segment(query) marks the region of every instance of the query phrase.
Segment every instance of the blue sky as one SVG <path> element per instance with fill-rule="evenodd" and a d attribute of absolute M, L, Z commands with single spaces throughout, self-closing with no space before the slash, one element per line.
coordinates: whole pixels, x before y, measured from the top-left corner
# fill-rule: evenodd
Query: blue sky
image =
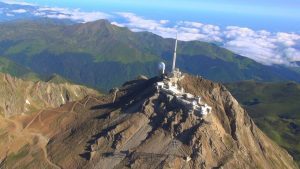
<path fill-rule="evenodd" d="M 166 38 L 174 38 L 177 32 L 179 40 L 185 41 L 196 40 L 215 43 L 234 52 L 266 65 L 271 65 L 276 64 L 290 66 L 298 66 L 294 63 L 300 60 L 300 9 L 300 4 L 299 0 L 266 0 L 262 1 L 256 0 L 247 1 L 235 0 L 197 0 L 117 0 L 63 0 L 57 1 L 51 0 L 27 0 L 23 1 L 9 0 L 0 0 L 5 2 L 0 8 L 0 21 L 6 20 L 21 19 L 25 17 L 44 17 L 60 19 L 69 19 L 78 22 L 89 22 L 101 19 L 108 19 L 112 24 L 123 27 L 127 27 L 133 31 L 148 31 L 159 35 Z"/>
<path fill-rule="evenodd" d="M 247 1 L 235 0 L 158 0 L 97 0 L 71 0 L 73 1 L 67 0 L 53 1 L 47 0 L 26 0 L 26 2 L 30 2 L 42 5 L 73 8 L 79 8 L 83 10 L 90 11 L 117 12 L 132 12 L 145 17 L 153 19 L 183 20 L 199 21 L 212 24 L 216 24 L 220 26 L 234 25 L 245 26 L 255 29 L 267 29 L 271 31 L 279 31 L 300 32 L 300 0 L 266 0 L 262 1 L 256 0 Z"/>

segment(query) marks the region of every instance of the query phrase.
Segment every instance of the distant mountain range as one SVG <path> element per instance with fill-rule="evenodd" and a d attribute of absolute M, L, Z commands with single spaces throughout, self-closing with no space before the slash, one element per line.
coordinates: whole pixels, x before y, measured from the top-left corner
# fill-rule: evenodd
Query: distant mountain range
<path fill-rule="evenodd" d="M 49 76 L 54 73 L 66 78 L 74 82 L 103 90 L 107 90 L 141 74 L 148 76 L 152 76 L 157 74 L 157 64 L 160 60 L 166 62 L 168 69 L 172 59 L 172 55 L 174 47 L 174 39 L 166 39 L 148 32 L 133 32 L 126 28 L 113 25 L 106 20 L 102 20 L 81 24 L 72 24 L 49 19 L 40 19 L 36 20 L 23 20 L 0 23 L 0 55 L 16 64 L 21 65 L 42 76 Z M 245 57 L 235 54 L 228 50 L 221 48 L 214 44 L 196 41 L 185 42 L 180 41 L 178 45 L 178 58 L 177 65 L 182 71 L 201 76 L 215 81 L 224 82 L 231 82 L 252 79 L 258 81 L 278 81 L 285 80 L 300 81 L 300 72 L 289 68 L 278 66 L 269 66 L 263 65 Z"/>

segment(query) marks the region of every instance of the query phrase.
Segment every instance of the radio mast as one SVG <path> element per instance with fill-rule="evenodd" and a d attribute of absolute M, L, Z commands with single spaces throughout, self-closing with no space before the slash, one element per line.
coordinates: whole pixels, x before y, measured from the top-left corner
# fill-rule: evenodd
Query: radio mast
<path fill-rule="evenodd" d="M 176 32 L 176 36 L 175 47 L 174 52 L 173 59 L 172 72 L 174 72 L 176 67 L 176 62 L 177 48 L 177 34 Z"/>

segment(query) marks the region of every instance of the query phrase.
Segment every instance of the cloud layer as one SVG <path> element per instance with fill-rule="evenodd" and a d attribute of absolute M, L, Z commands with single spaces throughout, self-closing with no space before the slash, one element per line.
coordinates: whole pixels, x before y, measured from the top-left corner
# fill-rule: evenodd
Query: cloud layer
<path fill-rule="evenodd" d="M 222 29 L 219 26 L 197 22 L 184 21 L 180 21 L 171 26 L 167 24 L 170 22 L 162 22 L 158 20 L 148 20 L 131 13 L 119 13 L 117 14 L 126 19 L 124 23 L 119 24 L 130 28 L 134 31 L 149 31 L 165 37 L 174 38 L 178 31 L 178 38 L 185 41 L 196 40 L 218 43 L 223 47 L 261 63 L 266 65 L 281 64 L 279 65 L 296 66 L 293 62 L 300 61 L 300 34 L 279 32 L 274 33 L 263 30 L 256 31 L 249 28 L 245 28 L 236 26 L 228 26 Z"/>
<path fill-rule="evenodd" d="M 187 41 L 196 40 L 217 43 L 217 44 L 234 52 L 250 58 L 265 65 L 270 65 L 277 64 L 289 66 L 297 66 L 293 63 L 300 60 L 300 35 L 295 33 L 277 32 L 271 32 L 264 30 L 253 30 L 249 28 L 234 26 L 229 26 L 222 28 L 216 25 L 207 24 L 199 22 L 183 21 L 178 21 L 174 23 L 168 20 L 154 20 L 144 18 L 133 13 L 123 12 L 114 13 L 110 14 L 96 11 L 97 12 L 84 12 L 79 9 L 56 8 L 50 7 L 43 7 L 23 2 L 6 0 L 4 3 L 12 5 L 18 5 L 18 8 L 0 8 L 0 14 L 2 13 L 9 17 L 12 17 L 16 15 L 29 14 L 38 17 L 45 17 L 61 19 L 69 19 L 78 22 L 88 22 L 100 19 L 108 19 L 115 25 L 128 27 L 133 31 L 149 31 L 166 38 L 174 38 L 177 32 L 179 40 Z M 24 5 L 24 9 L 20 8 Z"/>
<path fill-rule="evenodd" d="M 57 8 L 47 7 L 39 7 L 34 13 L 34 15 L 39 16 L 47 17 L 51 18 L 64 19 L 69 19 L 74 21 L 83 22 L 89 22 L 101 19 L 107 19 L 111 17 L 110 15 L 102 12 L 83 12 L 78 9 Z"/>
<path fill-rule="evenodd" d="M 11 0 L 4 0 L 0 1 L 6 4 L 5 8 L 1 8 L 1 5 L 0 8 L 0 12 L 5 13 L 7 17 L 8 16 L 12 16 L 24 14 L 30 15 L 33 17 L 44 17 L 60 19 L 69 19 L 78 22 L 83 22 L 81 23 L 89 22 L 101 19 L 108 19 L 112 17 L 112 16 L 106 13 L 101 12 L 97 11 L 93 12 L 84 12 L 79 9 L 60 8 L 56 7 L 44 7 L 29 3 L 19 1 Z M 6 6 L 9 5 L 11 6 Z"/>

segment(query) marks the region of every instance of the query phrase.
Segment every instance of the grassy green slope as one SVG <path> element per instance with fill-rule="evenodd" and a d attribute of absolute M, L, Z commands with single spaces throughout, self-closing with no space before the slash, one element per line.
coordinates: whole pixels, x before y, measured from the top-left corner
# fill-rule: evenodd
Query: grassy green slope
<path fill-rule="evenodd" d="M 247 81 L 238 83 L 226 84 L 227 87 L 240 103 L 242 103 L 256 123 L 268 136 L 280 145 L 285 148 L 293 155 L 295 159 L 300 166 L 300 84 L 292 82 L 280 83 L 260 83 L 252 81 Z"/>
<path fill-rule="evenodd" d="M 101 20 L 99 21 L 82 24 L 66 25 L 56 24 L 52 22 L 22 21 L 12 22 L 1 24 L 0 28 L 1 36 L 0 34 L 1 47 L 4 55 L 11 56 L 21 54 L 25 56 L 32 56 L 37 55 L 44 51 L 49 51 L 52 53 L 57 55 L 67 53 L 84 53 L 92 56 L 99 61 L 116 61 L 124 63 L 152 61 L 151 60 L 157 59 L 157 56 L 144 53 L 131 44 L 130 41 L 135 41 L 133 37 L 134 33 L 130 31 L 126 28 L 122 28 L 112 25 L 107 20 Z"/>
<path fill-rule="evenodd" d="M 12 76 L 21 77 L 21 78 L 30 80 L 35 81 L 40 80 L 39 76 L 35 73 L 30 70 L 30 69 L 18 64 L 17 64 L 10 60 L 4 57 L 0 57 L 0 72 L 5 73 L 11 74 Z"/>

